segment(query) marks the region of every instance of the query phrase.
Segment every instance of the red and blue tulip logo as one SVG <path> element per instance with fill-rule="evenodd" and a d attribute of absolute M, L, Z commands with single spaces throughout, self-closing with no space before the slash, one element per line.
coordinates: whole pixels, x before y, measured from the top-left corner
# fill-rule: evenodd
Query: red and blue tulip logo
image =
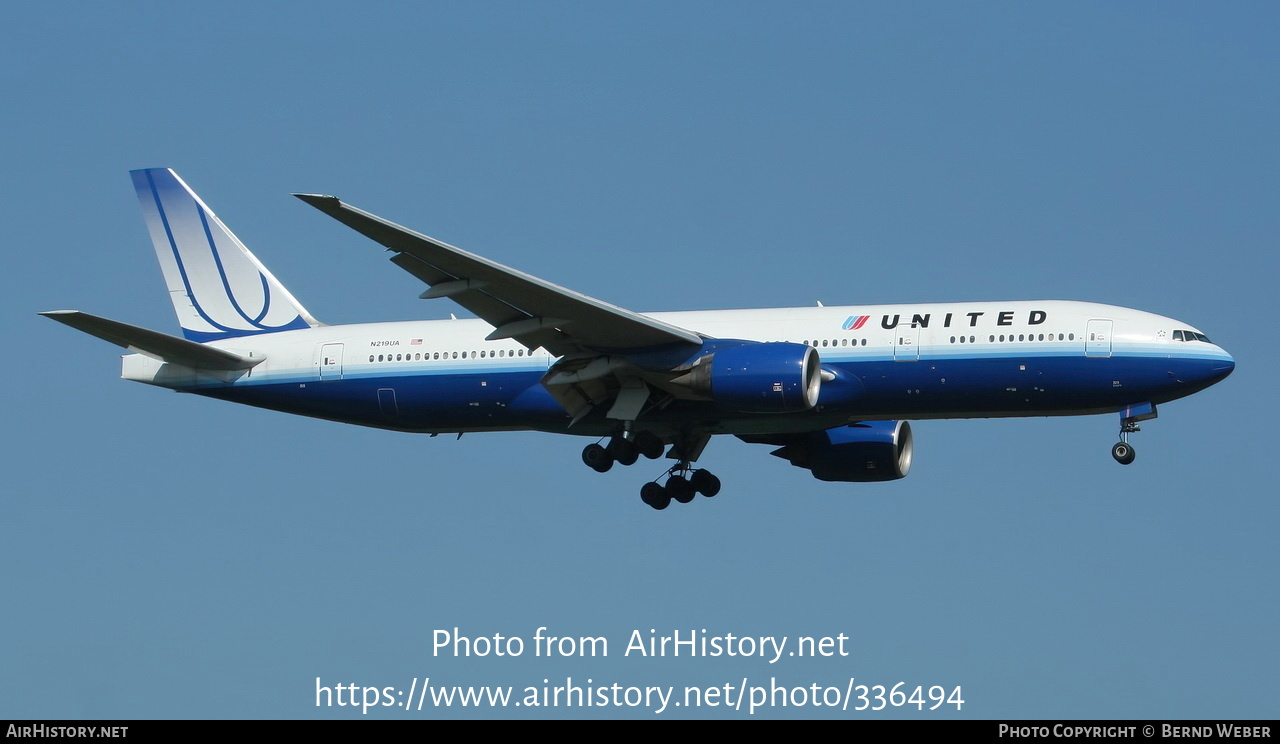
<path fill-rule="evenodd" d="M 844 322 L 842 326 L 843 330 L 860 330 L 866 322 L 871 317 L 867 315 L 863 315 L 861 316 L 849 316 Z"/>

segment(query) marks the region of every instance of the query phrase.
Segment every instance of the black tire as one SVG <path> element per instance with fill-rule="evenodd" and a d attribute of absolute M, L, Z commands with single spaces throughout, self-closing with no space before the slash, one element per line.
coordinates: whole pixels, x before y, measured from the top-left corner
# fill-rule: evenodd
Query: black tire
<path fill-rule="evenodd" d="M 597 443 L 593 443 L 585 447 L 582 452 L 582 459 L 585 464 L 598 472 L 603 473 L 608 471 L 612 466 L 614 461 L 606 449 Z"/>
<path fill-rule="evenodd" d="M 696 490 L 689 480 L 680 475 L 673 475 L 667 480 L 666 489 L 675 500 L 683 504 L 691 502 L 696 495 Z"/>
<path fill-rule="evenodd" d="M 708 498 L 716 496 L 721 491 L 721 483 L 718 477 L 714 476 L 711 472 L 704 469 L 699 469 L 694 472 L 690 480 L 690 482 L 695 491 Z"/>
<path fill-rule="evenodd" d="M 643 502 L 656 510 L 664 510 L 670 503 L 671 497 L 667 490 L 656 482 L 650 482 L 641 487 L 641 497 Z"/>
<path fill-rule="evenodd" d="M 1126 465 L 1133 463 L 1136 458 L 1136 453 L 1133 447 L 1125 442 L 1117 442 L 1112 449 L 1112 456 L 1119 464 Z"/>
<path fill-rule="evenodd" d="M 656 459 L 662 456 L 665 446 L 661 439 L 649 431 L 640 431 L 634 437 L 633 442 L 640 454 L 644 455 L 647 459 Z"/>
<path fill-rule="evenodd" d="M 629 466 L 634 464 L 637 460 L 640 454 L 638 449 L 633 442 L 621 437 L 614 437 L 610 442 L 607 448 L 608 452 L 616 462 L 624 466 Z"/>

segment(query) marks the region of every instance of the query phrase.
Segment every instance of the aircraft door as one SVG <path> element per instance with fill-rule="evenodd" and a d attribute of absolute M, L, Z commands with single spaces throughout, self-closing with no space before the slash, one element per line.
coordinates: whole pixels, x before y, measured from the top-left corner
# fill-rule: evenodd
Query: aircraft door
<path fill-rule="evenodd" d="M 378 388 L 377 395 L 380 412 L 384 419 L 391 421 L 398 419 L 399 415 L 395 391 L 391 388 Z"/>
<path fill-rule="evenodd" d="M 918 361 L 920 357 L 919 343 L 920 339 L 920 329 L 913 324 L 909 327 L 900 327 L 896 329 L 893 344 L 895 361 Z"/>
<path fill-rule="evenodd" d="M 319 377 L 320 381 L 339 380 L 343 378 L 343 344 L 325 344 L 320 347 L 320 352 L 318 361 Z"/>
<path fill-rule="evenodd" d="M 1085 352 L 1087 357 L 1094 357 L 1103 358 L 1110 357 L 1112 353 L 1112 342 L 1113 320 L 1094 319 L 1088 321 L 1086 335 L 1086 347 Z"/>

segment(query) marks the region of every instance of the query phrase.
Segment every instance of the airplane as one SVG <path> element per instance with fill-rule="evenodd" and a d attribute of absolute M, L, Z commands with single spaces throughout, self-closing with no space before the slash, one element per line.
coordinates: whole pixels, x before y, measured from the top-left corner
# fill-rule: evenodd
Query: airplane
<path fill-rule="evenodd" d="M 1120 413 L 1120 433 L 1111 455 L 1123 465 L 1136 459 L 1127 436 L 1156 415 L 1158 405 L 1199 392 L 1230 375 L 1235 360 L 1197 328 L 1178 320 L 1113 305 L 1060 300 L 752 309 L 637 313 L 564 288 L 400 226 L 326 195 L 294 194 L 299 199 L 394 252 L 390 261 L 427 284 L 421 299 L 449 298 L 477 318 L 326 325 L 309 313 L 171 168 L 131 170 L 132 180 L 182 331 L 182 338 L 73 310 L 39 313 L 133 352 L 122 357 L 123 379 L 279 411 L 382 429 L 429 434 L 530 430 L 590 437 L 581 459 L 596 472 L 666 455 L 675 464 L 641 488 L 641 500 L 655 510 L 719 493 L 720 479 L 695 465 L 711 437 L 720 433 L 776 447 L 771 453 L 827 482 L 891 481 L 907 476 L 914 457 L 911 420 Z"/>

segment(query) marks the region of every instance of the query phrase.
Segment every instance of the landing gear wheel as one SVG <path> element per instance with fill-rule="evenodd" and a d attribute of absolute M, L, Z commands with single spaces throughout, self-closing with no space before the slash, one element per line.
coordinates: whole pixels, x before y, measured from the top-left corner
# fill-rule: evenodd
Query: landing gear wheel
<path fill-rule="evenodd" d="M 608 454 L 617 462 L 622 465 L 627 466 L 633 465 L 638 459 L 640 452 L 634 443 L 622 437 L 614 437 L 610 442 L 607 449 Z"/>
<path fill-rule="evenodd" d="M 694 498 L 696 494 L 696 490 L 690 481 L 684 477 L 679 475 L 673 475 L 667 480 L 666 489 L 675 500 L 683 504 L 691 502 Z"/>
<path fill-rule="evenodd" d="M 641 489 L 641 497 L 643 502 L 656 510 L 664 510 L 670 503 L 671 497 L 667 490 L 662 486 L 655 482 L 648 482 Z"/>
<path fill-rule="evenodd" d="M 656 459 L 662 455 L 664 450 L 664 445 L 661 439 L 649 431 L 640 431 L 634 437 L 633 442 L 639 453 L 650 459 Z"/>
<path fill-rule="evenodd" d="M 1126 442 L 1121 441 L 1115 444 L 1112 448 L 1112 457 L 1119 463 L 1125 465 L 1131 464 L 1136 459 L 1136 453 L 1133 448 Z"/>
<path fill-rule="evenodd" d="M 690 483 L 694 490 L 708 498 L 716 496 L 719 492 L 721 488 L 721 481 L 709 471 L 702 469 L 694 471 L 690 479 Z"/>
<path fill-rule="evenodd" d="M 585 464 L 598 472 L 603 473 L 608 471 L 613 465 L 614 459 L 605 448 L 597 443 L 593 443 L 585 447 L 582 452 L 582 459 Z"/>

